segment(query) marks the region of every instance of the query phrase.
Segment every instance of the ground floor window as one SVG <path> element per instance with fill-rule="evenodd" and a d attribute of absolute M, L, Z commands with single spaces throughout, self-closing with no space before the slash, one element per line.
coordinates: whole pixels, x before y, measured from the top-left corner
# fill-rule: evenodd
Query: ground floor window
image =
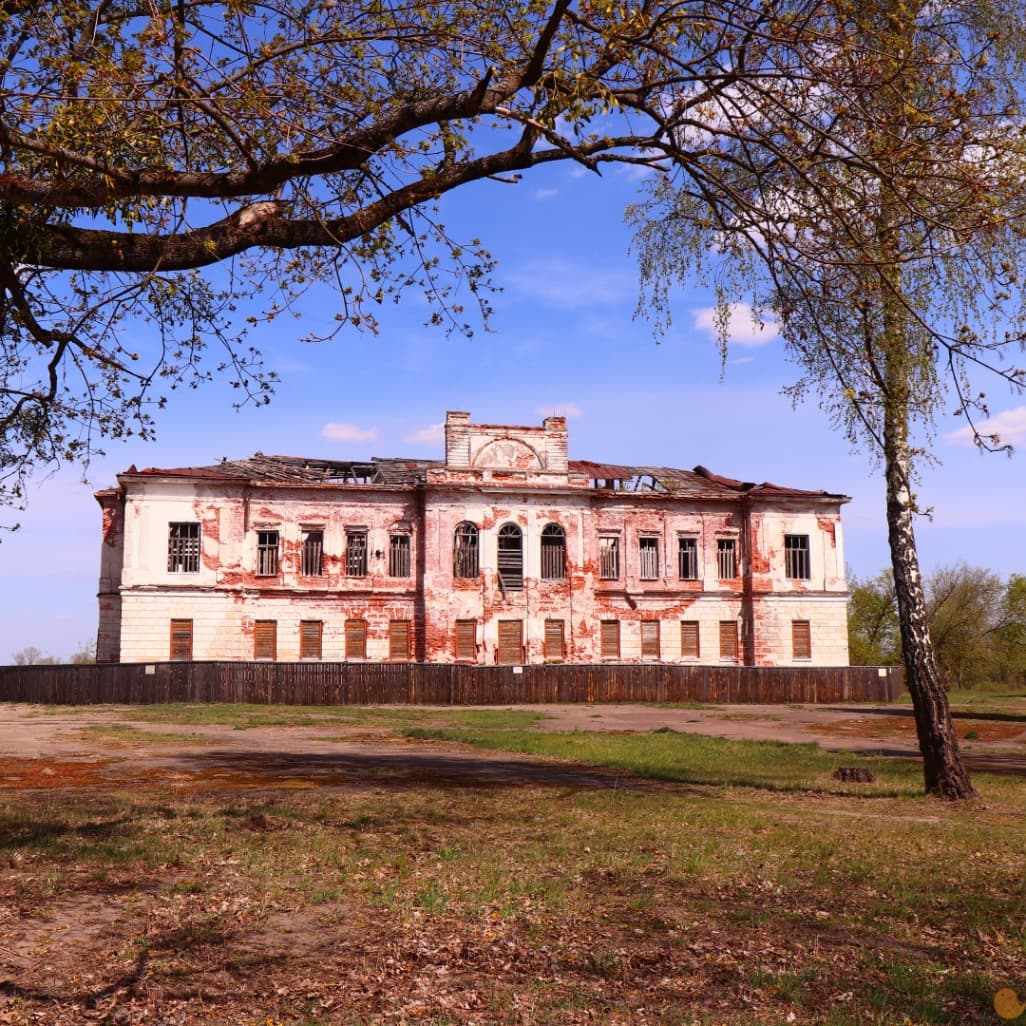
<path fill-rule="evenodd" d="M 544 650 L 544 656 L 545 660 L 562 661 L 565 657 L 565 624 L 563 620 L 550 619 L 545 621 Z"/>
<path fill-rule="evenodd" d="M 477 648 L 476 643 L 477 621 L 470 619 L 456 620 L 455 629 L 455 655 L 458 662 L 477 662 Z"/>
<path fill-rule="evenodd" d="M 738 658 L 738 626 L 735 620 L 721 621 L 719 626 L 720 650 L 719 656 L 722 661 L 736 662 Z"/>
<path fill-rule="evenodd" d="M 272 661 L 276 659 L 276 644 L 277 622 L 272 620 L 255 621 L 254 628 L 254 660 Z"/>
<path fill-rule="evenodd" d="M 193 621 L 189 619 L 171 619 L 170 624 L 170 661 L 190 661 L 193 657 Z"/>
<path fill-rule="evenodd" d="M 411 624 L 410 620 L 392 620 L 389 625 L 389 659 L 393 661 L 409 661 L 411 657 L 411 643 L 412 637 Z"/>
<path fill-rule="evenodd" d="M 698 621 L 681 621 L 681 658 L 686 659 L 700 659 L 699 625 Z"/>
<path fill-rule="evenodd" d="M 806 660 L 812 658 L 811 645 L 811 626 L 809 620 L 794 620 L 792 624 L 792 639 L 793 659 L 798 660 Z"/>
<path fill-rule="evenodd" d="M 500 620 L 498 624 L 498 662 L 502 664 L 519 664 L 524 662 L 523 643 L 523 622 L 519 620 Z"/>
<path fill-rule="evenodd" d="M 362 660 L 366 659 L 367 624 L 365 620 L 359 619 L 347 619 L 345 625 L 345 660 Z"/>
<path fill-rule="evenodd" d="M 603 620 L 600 624 L 600 650 L 602 659 L 620 659 L 620 623 L 616 620 Z"/>
<path fill-rule="evenodd" d="M 320 660 L 322 656 L 323 621 L 301 621 L 300 625 L 299 650 L 299 656 L 301 660 Z"/>
<path fill-rule="evenodd" d="M 641 621 L 641 654 L 643 659 L 659 660 L 661 656 L 660 635 L 660 621 Z"/>

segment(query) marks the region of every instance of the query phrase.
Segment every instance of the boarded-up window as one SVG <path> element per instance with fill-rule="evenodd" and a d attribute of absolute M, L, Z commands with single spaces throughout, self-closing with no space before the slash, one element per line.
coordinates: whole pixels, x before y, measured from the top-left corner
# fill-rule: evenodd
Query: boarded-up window
<path fill-rule="evenodd" d="M 717 563 L 719 579 L 729 580 L 737 577 L 736 560 L 736 544 L 734 539 L 722 538 L 717 540 Z"/>
<path fill-rule="evenodd" d="M 303 531 L 302 537 L 300 573 L 304 576 L 321 576 L 323 572 L 323 530 L 308 529 Z"/>
<path fill-rule="evenodd" d="M 453 562 L 453 577 L 462 579 L 475 578 L 479 575 L 479 536 L 478 529 L 473 523 L 463 522 L 456 527 L 454 535 Z"/>
<path fill-rule="evenodd" d="M 278 574 L 279 556 L 279 532 L 275 530 L 257 531 L 257 558 L 256 575 L 261 576 L 274 576 Z"/>
<path fill-rule="evenodd" d="M 660 621 L 641 621 L 641 654 L 643 659 L 659 659 L 661 655 L 660 646 Z"/>
<path fill-rule="evenodd" d="M 346 528 L 346 537 L 345 570 L 347 576 L 356 577 L 365 577 L 367 573 L 367 533 L 366 529 Z"/>
<path fill-rule="evenodd" d="M 603 620 L 600 624 L 600 640 L 601 658 L 606 659 L 620 659 L 620 622 L 615 620 Z"/>
<path fill-rule="evenodd" d="M 721 621 L 719 627 L 720 651 L 720 659 L 726 661 L 737 661 L 738 655 L 738 626 L 736 620 Z"/>
<path fill-rule="evenodd" d="M 600 541 L 600 579 L 607 580 L 618 580 L 620 575 L 619 542 L 618 536 L 601 536 Z"/>
<path fill-rule="evenodd" d="M 300 621 L 299 655 L 301 660 L 320 660 L 322 656 L 323 621 Z"/>
<path fill-rule="evenodd" d="M 564 529 L 560 526 L 555 524 L 547 524 L 541 533 L 541 578 L 545 580 L 561 580 L 566 578 L 566 542 Z"/>
<path fill-rule="evenodd" d="M 366 621 L 359 619 L 347 619 L 345 623 L 345 656 L 346 660 L 361 659 L 366 659 L 366 648 L 367 626 Z"/>
<path fill-rule="evenodd" d="M 498 539 L 497 566 L 500 586 L 504 592 L 523 590 L 523 536 L 520 527 L 514 524 L 506 524 L 499 530 Z"/>
<path fill-rule="evenodd" d="M 178 522 L 169 524 L 168 539 L 168 571 L 174 573 L 198 573 L 200 568 L 200 524 L 196 522 Z"/>
<path fill-rule="evenodd" d="M 389 659 L 395 661 L 409 661 L 411 657 L 411 623 L 407 620 L 392 620 L 389 625 Z"/>
<path fill-rule="evenodd" d="M 804 620 L 794 620 L 792 624 L 792 643 L 794 659 L 811 659 L 812 655 L 811 646 L 811 628 L 810 621 Z"/>
<path fill-rule="evenodd" d="M 498 624 L 498 662 L 504 664 L 519 664 L 523 662 L 523 625 L 521 620 L 500 620 Z"/>
<path fill-rule="evenodd" d="M 549 660 L 562 661 L 565 657 L 565 624 L 564 620 L 548 619 L 545 623 L 544 648 L 544 659 Z"/>
<path fill-rule="evenodd" d="M 787 578 L 792 579 L 807 580 L 811 577 L 809 535 L 784 535 L 785 561 L 785 574 Z"/>
<path fill-rule="evenodd" d="M 686 659 L 700 659 L 699 626 L 698 621 L 681 621 L 681 658 Z"/>
<path fill-rule="evenodd" d="M 680 580 L 693 580 L 698 578 L 698 554 L 697 539 L 692 537 L 679 537 L 678 542 L 678 571 Z"/>
<path fill-rule="evenodd" d="M 389 576 L 396 578 L 408 578 L 411 574 L 411 537 L 406 534 L 391 534 L 389 544 Z"/>
<path fill-rule="evenodd" d="M 641 580 L 657 580 L 659 576 L 659 560 L 658 539 L 653 537 L 642 537 L 639 541 L 639 576 Z"/>
<path fill-rule="evenodd" d="M 277 622 L 272 620 L 263 620 L 254 622 L 254 660 L 276 660 L 276 644 Z"/>
<path fill-rule="evenodd" d="M 455 635 L 456 657 L 457 661 L 476 662 L 477 658 L 476 636 L 477 622 L 472 620 L 456 620 Z"/>
<path fill-rule="evenodd" d="M 189 619 L 171 619 L 170 624 L 170 661 L 192 661 L 193 639 L 193 621 Z"/>

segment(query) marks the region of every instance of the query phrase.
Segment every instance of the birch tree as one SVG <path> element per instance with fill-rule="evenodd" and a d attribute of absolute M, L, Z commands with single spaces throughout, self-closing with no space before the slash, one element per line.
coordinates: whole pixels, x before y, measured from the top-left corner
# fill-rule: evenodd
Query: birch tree
<path fill-rule="evenodd" d="M 927 792 L 952 799 L 972 796 L 930 639 L 914 530 L 916 466 L 929 457 L 932 425 L 938 412 L 954 409 L 975 426 L 987 416 L 986 378 L 1018 393 L 1024 384 L 1022 291 L 1024 146 L 1020 104 L 1023 64 L 1020 5 L 1002 0 L 974 3 L 889 0 L 777 5 L 773 18 L 793 26 L 797 39 L 778 63 L 791 69 L 784 78 L 740 78 L 735 90 L 709 99 L 703 131 L 720 155 L 698 171 L 685 162 L 633 212 L 648 297 L 664 325 L 671 285 L 706 261 L 723 303 L 751 294 L 776 320 L 801 375 L 789 392 L 797 400 L 814 393 L 853 443 L 867 447 L 884 472 L 888 534 L 907 684 L 912 695 Z M 749 67 L 743 45 L 730 56 L 733 68 Z M 1001 439 L 976 433 L 981 447 L 1002 448 Z"/>

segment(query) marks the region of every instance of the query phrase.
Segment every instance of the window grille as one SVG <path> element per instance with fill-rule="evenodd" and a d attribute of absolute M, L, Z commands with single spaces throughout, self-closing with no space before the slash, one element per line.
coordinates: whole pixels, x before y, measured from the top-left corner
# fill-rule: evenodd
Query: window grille
<path fill-rule="evenodd" d="M 500 586 L 504 592 L 523 590 L 523 538 L 521 528 L 514 524 L 506 524 L 499 530 L 498 537 L 497 567 Z"/>
<path fill-rule="evenodd" d="M 659 566 L 658 539 L 653 537 L 642 537 L 639 541 L 639 575 L 641 580 L 656 580 L 660 577 Z"/>
<path fill-rule="evenodd" d="M 547 524 L 543 530 L 541 536 L 541 579 L 546 580 L 564 580 L 566 575 L 566 544 L 564 528 L 555 524 Z"/>
<path fill-rule="evenodd" d="M 618 536 L 602 536 L 600 540 L 600 579 L 607 580 L 618 580 L 620 575 L 619 542 Z"/>
<path fill-rule="evenodd" d="M 276 529 L 272 531 L 259 531 L 257 546 L 257 565 L 256 572 L 258 576 L 274 576 L 278 574 L 279 558 L 279 533 Z"/>
<path fill-rule="evenodd" d="M 456 527 L 454 535 L 453 562 L 453 576 L 460 579 L 475 578 L 479 575 L 479 536 L 478 529 L 473 523 L 463 522 Z"/>
<path fill-rule="evenodd" d="M 680 580 L 694 580 L 699 577 L 698 568 L 698 555 L 697 538 L 681 537 L 678 541 L 678 571 Z"/>
<path fill-rule="evenodd" d="M 345 571 L 347 576 L 354 577 L 365 577 L 367 573 L 367 531 L 363 529 L 346 529 L 346 538 Z"/>
<path fill-rule="evenodd" d="M 809 535 L 784 535 L 785 563 L 785 576 L 790 579 L 806 580 L 810 578 L 810 560 Z"/>
<path fill-rule="evenodd" d="M 178 522 L 169 524 L 168 537 L 168 571 L 174 573 L 198 573 L 200 568 L 200 524 L 196 522 Z"/>
<path fill-rule="evenodd" d="M 411 540 L 409 535 L 403 534 L 391 534 L 389 548 L 389 576 L 396 578 L 407 578 L 411 576 Z"/>
<path fill-rule="evenodd" d="M 719 579 L 728 580 L 735 578 L 737 574 L 736 544 L 734 539 L 717 539 L 717 562 Z"/>
<path fill-rule="evenodd" d="M 321 576 L 323 572 L 323 530 L 305 530 L 302 535 L 301 558 L 301 575 L 306 576 Z"/>

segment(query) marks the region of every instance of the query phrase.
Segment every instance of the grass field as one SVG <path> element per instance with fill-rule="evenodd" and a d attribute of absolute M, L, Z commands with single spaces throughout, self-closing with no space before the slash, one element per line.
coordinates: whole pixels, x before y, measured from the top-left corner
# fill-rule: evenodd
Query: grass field
<path fill-rule="evenodd" d="M 978 801 L 953 806 L 922 798 L 919 767 L 904 761 L 839 756 L 812 746 L 725 741 L 664 731 L 647 734 L 542 733 L 533 713 L 448 711 L 170 707 L 131 711 L 131 720 L 171 724 L 178 744 L 202 724 L 315 728 L 321 736 L 346 727 L 374 725 L 428 746 L 471 745 L 483 753 L 511 751 L 605 767 L 605 786 L 454 786 L 443 781 L 394 782 L 370 778 L 345 787 L 308 786 L 295 777 L 275 787 L 154 785 L 94 789 L 0 790 L 0 1023 L 295 1024 L 666 1024 L 997 1024 L 993 998 L 1001 988 L 1026 989 L 1026 781 L 977 775 Z M 857 761 L 875 772 L 875 785 L 838 784 L 832 770 Z M 129 726 L 93 735 L 98 750 L 141 741 Z"/>

